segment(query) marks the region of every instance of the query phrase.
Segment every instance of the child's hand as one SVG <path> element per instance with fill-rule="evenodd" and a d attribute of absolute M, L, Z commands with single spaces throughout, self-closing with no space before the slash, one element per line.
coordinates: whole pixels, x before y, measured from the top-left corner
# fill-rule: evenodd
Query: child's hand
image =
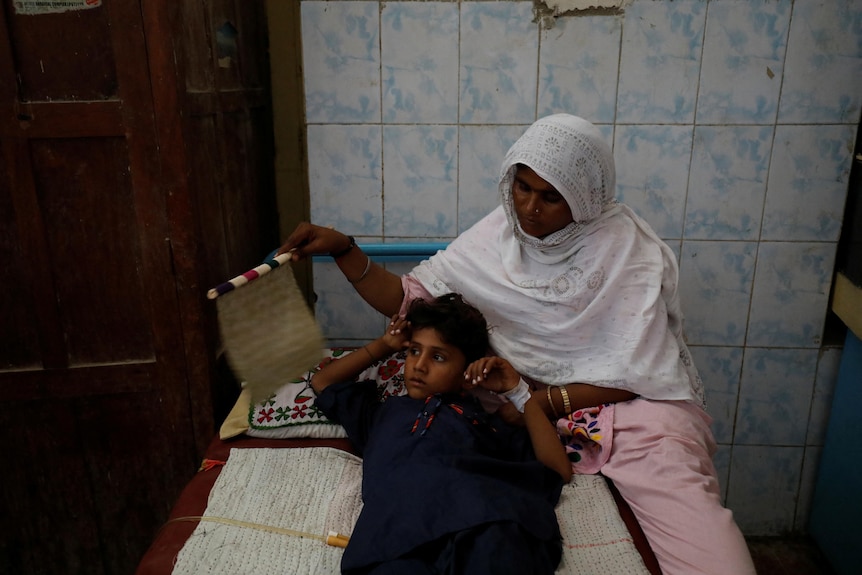
<path fill-rule="evenodd" d="M 517 386 L 521 376 L 515 370 L 508 361 L 500 357 L 494 356 L 482 358 L 470 364 L 465 371 L 465 379 L 470 381 L 475 386 L 480 386 L 496 393 L 502 393 L 510 390 Z"/>
<path fill-rule="evenodd" d="M 410 326 L 406 319 L 396 314 L 391 317 L 390 323 L 387 327 L 386 331 L 379 339 L 389 347 L 392 353 L 399 351 L 407 347 L 410 340 Z"/>

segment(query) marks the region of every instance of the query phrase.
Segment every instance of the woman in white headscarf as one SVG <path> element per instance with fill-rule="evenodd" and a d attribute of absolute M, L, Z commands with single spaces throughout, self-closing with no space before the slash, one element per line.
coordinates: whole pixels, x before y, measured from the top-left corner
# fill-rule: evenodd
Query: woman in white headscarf
<path fill-rule="evenodd" d="M 678 269 L 675 257 L 644 220 L 615 200 L 615 167 L 612 153 L 596 127 L 575 115 L 559 114 L 537 120 L 510 149 L 502 165 L 499 189 L 502 205 L 402 278 L 372 263 L 350 237 L 328 228 L 302 223 L 279 251 L 294 249 L 294 259 L 328 251 L 361 296 L 379 311 L 391 317 L 412 299 L 458 292 L 487 316 L 494 351 L 514 365 L 567 439 L 575 473 L 602 473 L 611 479 L 637 516 L 665 575 L 703 573 L 754 574 L 747 546 L 729 511 L 721 505 L 719 487 L 712 459 L 716 447 L 704 407 L 702 383 L 683 339 L 683 319 L 677 295 Z"/>

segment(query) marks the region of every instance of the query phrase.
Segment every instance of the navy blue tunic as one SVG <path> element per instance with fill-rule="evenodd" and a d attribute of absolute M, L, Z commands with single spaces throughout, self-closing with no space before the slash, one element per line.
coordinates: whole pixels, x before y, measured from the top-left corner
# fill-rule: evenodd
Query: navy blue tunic
<path fill-rule="evenodd" d="M 422 546 L 479 526 L 497 522 L 511 522 L 519 526 L 556 568 L 561 554 L 561 539 L 554 509 L 562 489 L 562 477 L 535 459 L 527 429 L 509 425 L 496 416 L 486 414 L 473 396 L 435 395 L 426 402 L 401 396 L 379 401 L 375 381 L 339 383 L 326 388 L 316 400 L 316 405 L 331 419 L 340 423 L 363 458 L 363 508 L 342 560 L 342 571 L 361 573 L 378 564 L 409 555 Z M 512 566 L 515 573 L 533 573 L 536 565 L 525 565 L 522 569 Z"/>

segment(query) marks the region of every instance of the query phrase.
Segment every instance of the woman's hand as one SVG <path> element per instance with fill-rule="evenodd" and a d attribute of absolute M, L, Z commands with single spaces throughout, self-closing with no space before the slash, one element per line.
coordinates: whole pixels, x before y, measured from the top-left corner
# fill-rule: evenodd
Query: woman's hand
<path fill-rule="evenodd" d="M 518 384 L 520 376 L 506 359 L 496 356 L 482 358 L 470 364 L 465 371 L 465 379 L 469 380 L 475 386 L 480 386 L 496 393 L 502 393 L 514 389 Z"/>
<path fill-rule="evenodd" d="M 299 224 L 287 240 L 277 251 L 277 255 L 291 252 L 291 262 L 297 262 L 316 254 L 336 254 L 335 263 L 360 296 L 375 309 L 386 316 L 390 316 L 400 310 L 404 296 L 401 277 L 376 264 L 357 246 L 351 249 L 351 241 L 350 237 L 334 229 L 304 222 Z"/>
<path fill-rule="evenodd" d="M 342 251 L 349 247 L 350 241 L 347 235 L 331 228 L 319 226 L 306 222 L 301 222 L 287 240 L 278 250 L 276 256 L 293 250 L 291 261 L 299 261 L 311 255 L 335 253 Z"/>

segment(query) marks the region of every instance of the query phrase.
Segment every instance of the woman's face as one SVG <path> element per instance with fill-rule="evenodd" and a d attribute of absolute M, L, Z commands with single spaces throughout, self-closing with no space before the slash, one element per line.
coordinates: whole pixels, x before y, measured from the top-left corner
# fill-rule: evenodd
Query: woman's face
<path fill-rule="evenodd" d="M 571 210 L 568 204 L 558 191 L 528 167 L 517 164 L 512 190 L 513 205 L 521 228 L 526 234 L 541 239 L 565 227 L 573 221 Z"/>

